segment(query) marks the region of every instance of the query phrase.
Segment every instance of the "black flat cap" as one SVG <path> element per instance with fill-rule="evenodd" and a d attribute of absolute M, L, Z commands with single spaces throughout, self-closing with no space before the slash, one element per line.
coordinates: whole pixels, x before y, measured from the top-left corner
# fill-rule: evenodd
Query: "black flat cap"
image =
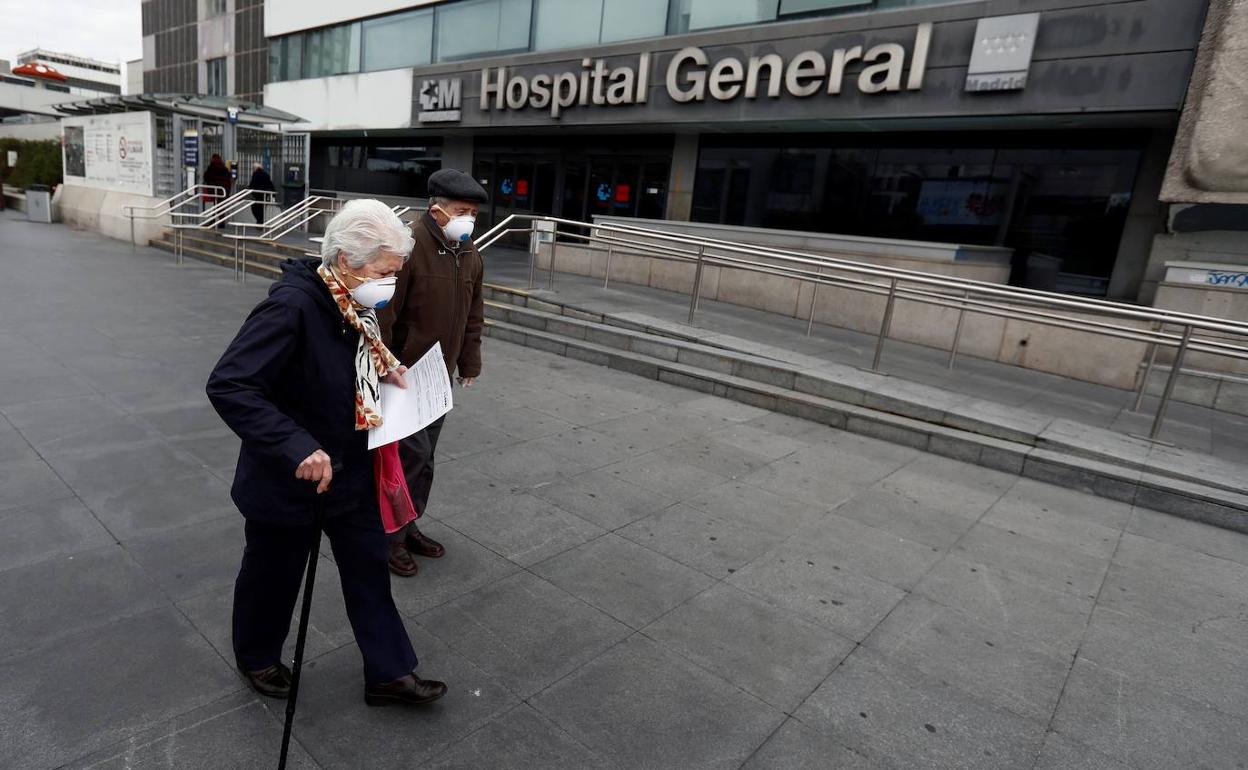
<path fill-rule="evenodd" d="M 428 180 L 428 196 L 475 203 L 486 203 L 488 199 L 487 193 L 483 187 L 469 175 L 453 168 L 445 168 L 433 173 Z"/>

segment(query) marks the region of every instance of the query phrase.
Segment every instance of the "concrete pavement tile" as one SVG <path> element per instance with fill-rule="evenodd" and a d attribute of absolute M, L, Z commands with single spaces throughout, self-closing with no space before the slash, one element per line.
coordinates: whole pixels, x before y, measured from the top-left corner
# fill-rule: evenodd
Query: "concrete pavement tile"
<path fill-rule="evenodd" d="M 674 445 L 662 451 L 668 455 L 694 466 L 730 478 L 741 478 L 769 464 L 774 459 L 736 442 L 727 441 L 717 436 L 721 430 Z"/>
<path fill-rule="evenodd" d="M 1053 728 L 1062 735 L 1139 770 L 1172 770 L 1176 768 L 1239 768 L 1248 754 L 1248 738 L 1242 718 L 1234 717 L 1177 695 L 1169 694 L 1143 680 L 1134 679 L 1084 660 L 1077 660 L 1053 721 Z"/>
<path fill-rule="evenodd" d="M 436 457 L 452 460 L 511 446 L 519 442 L 516 438 L 467 416 L 452 413 L 448 416 L 439 439 Z"/>
<path fill-rule="evenodd" d="M 526 704 L 521 704 L 509 712 L 486 724 L 421 767 L 431 770 L 483 770 L 511 768 L 541 768 L 545 770 L 582 770 L 586 768 L 608 768 L 616 766 L 577 742 L 561 728 Z"/>
<path fill-rule="evenodd" d="M 1152 686 L 1242 718 L 1248 717 L 1248 662 L 1243 647 L 1230 644 L 1196 626 L 1162 625 L 1141 617 L 1127 615 L 1099 606 L 1093 615 L 1079 655 L 1102 668 L 1148 683 Z"/>
<path fill-rule="evenodd" d="M 614 438 L 597 431 L 596 428 L 576 428 L 530 441 L 524 446 L 547 452 L 553 456 L 565 457 L 583 466 L 596 469 L 620 461 L 643 454 L 649 450 L 640 450 L 621 443 Z"/>
<path fill-rule="evenodd" d="M 5 682 L 5 697 L 0 700 L 0 725 L 4 725 L 6 757 L 20 757 L 29 767 L 56 767 L 85 754 L 104 748 L 148 727 L 213 702 L 242 689 L 242 681 L 190 625 L 171 606 L 132 616 L 59 640 L 34 651 L 0 661 L 0 681 Z"/>
<path fill-rule="evenodd" d="M 234 768 L 259 768 L 277 765 L 283 727 L 273 713 L 253 694 L 247 692 L 228 696 L 218 701 L 138 733 L 114 745 L 65 766 L 65 770 L 215 770 L 225 763 Z M 291 744 L 287 767 L 292 769 L 315 770 L 317 766 L 295 738 Z"/>
<path fill-rule="evenodd" d="M 0 655 L 8 657 L 86 630 L 104 625 L 118 618 L 150 610 L 167 604 L 167 600 L 142 570 L 119 545 L 109 545 L 67 556 L 58 556 L 26 566 L 0 572 L 0 615 L 6 619 L 0 630 Z"/>
<path fill-rule="evenodd" d="M 1 377 L 3 384 L 0 388 L 0 410 L 45 401 L 55 401 L 85 396 L 97 395 L 88 382 L 82 377 L 67 373 L 39 376 L 23 376 L 13 379 Z"/>
<path fill-rule="evenodd" d="M 1126 534 L 1119 548 L 1099 600 L 1100 606 L 1153 620 L 1161 624 L 1199 629 L 1241 647 L 1248 646 L 1248 604 L 1243 586 L 1248 585 L 1248 567 L 1235 562 L 1204 555 L 1188 549 Z"/>
<path fill-rule="evenodd" d="M 81 457 L 155 442 L 160 439 L 160 435 L 137 418 L 128 416 L 105 422 L 91 423 L 82 427 L 67 427 L 54 437 L 32 442 L 40 454 L 51 462 L 61 458 Z"/>
<path fill-rule="evenodd" d="M 1016 530 L 1004 529 L 986 522 L 980 522 L 971 529 L 952 552 L 970 560 L 1009 571 L 1023 583 L 1094 599 L 1103 581 L 1108 567 L 1108 560 L 1096 558 L 1083 552 L 1025 535 Z"/>
<path fill-rule="evenodd" d="M 34 461 L 40 459 L 38 454 L 25 438 L 5 420 L 0 426 L 0 464 L 17 461 Z"/>
<path fill-rule="evenodd" d="M 1055 732 L 1050 732 L 1046 735 L 1044 745 L 1034 770 L 1129 770 L 1129 766 L 1113 759 L 1099 752 L 1070 740 Z"/>
<path fill-rule="evenodd" d="M 750 427 L 757 428 L 771 434 L 791 438 L 803 446 L 809 445 L 814 438 L 806 436 L 821 426 L 817 423 L 784 414 L 774 413 L 768 413 L 739 424 L 743 427 Z"/>
<path fill-rule="evenodd" d="M 172 438 L 218 430 L 223 427 L 222 419 L 210 404 L 195 404 L 143 410 L 134 414 L 150 425 L 163 436 Z"/>
<path fill-rule="evenodd" d="M 1016 503 L 1034 505 L 1046 512 L 1053 511 L 1074 516 L 1110 529 L 1122 529 L 1128 522 L 1132 508 L 1130 504 L 1092 495 L 1088 493 L 1027 478 L 1018 478 L 1004 495 L 1000 503 Z"/>
<path fill-rule="evenodd" d="M 1057 703 L 1071 660 L 1070 656 L 1050 646 L 978 624 L 970 617 L 921 597 L 909 596 L 864 640 L 864 645 L 879 651 L 889 658 L 944 681 L 984 702 L 993 704 L 1025 718 L 1047 723 Z"/>
<path fill-rule="evenodd" d="M 681 504 L 677 504 L 616 531 L 619 535 L 712 576 L 721 578 L 740 569 L 786 539 L 784 534 L 742 523 L 739 518 L 722 516 Z"/>
<path fill-rule="evenodd" d="M 991 770 L 1031 767 L 1041 747 L 1045 726 L 986 704 L 934 676 L 930 676 L 864 647 L 858 648 L 794 714 L 798 721 L 888 768 Z"/>
<path fill-rule="evenodd" d="M 157 474 L 119 488 L 86 488 L 82 495 L 83 500 L 117 538 L 125 542 L 136 536 L 209 521 L 235 513 L 236 509 L 230 497 L 229 486 L 207 471 L 195 471 L 187 474 L 169 475 Z"/>
<path fill-rule="evenodd" d="M 1229 560 L 1248 566 L 1248 535 L 1136 506 L 1126 527 L 1129 533 L 1154 540 L 1190 549 L 1207 555 Z"/>
<path fill-rule="evenodd" d="M 756 418 L 748 422 L 736 424 L 713 432 L 708 437 L 742 449 L 771 461 L 780 459 L 806 447 L 810 444 L 779 432 L 766 429 L 758 421 L 763 418 Z M 786 417 L 784 414 L 777 417 Z"/>
<path fill-rule="evenodd" d="M 961 612 L 988 628 L 1042 642 L 1070 654 L 1074 653 L 1083 637 L 1094 603 L 1093 599 L 1038 587 L 1021 579 L 1007 569 L 987 566 L 951 552 L 913 588 L 914 593 Z"/>
<path fill-rule="evenodd" d="M 449 692 L 435 704 L 419 709 L 398 707 L 372 708 L 364 704 L 361 662 L 358 650 L 350 645 L 311 662 L 303 671 L 294 735 L 321 768 L 351 770 L 387 770 L 418 766 L 518 704 L 516 697 L 498 681 L 420 627 L 409 622 L 409 635 L 420 662 L 417 672 L 423 677 L 447 682 Z"/>
<path fill-rule="evenodd" d="M 681 409 L 686 409 L 712 416 L 724 422 L 733 423 L 745 422 L 767 414 L 766 410 L 714 396 L 705 396 L 701 398 L 686 402 L 681 405 Z"/>
<path fill-rule="evenodd" d="M 597 470 L 533 488 L 530 493 L 609 530 L 614 530 L 662 510 L 673 504 L 673 500 L 634 484 L 605 470 Z"/>
<path fill-rule="evenodd" d="M 920 495 L 888 485 L 886 479 L 836 508 L 837 515 L 915 542 L 942 549 L 951 547 L 975 524 L 976 518 L 963 514 L 975 509 L 963 507 L 956 498 Z"/>
<path fill-rule="evenodd" d="M 1118 542 L 1121 530 L 1109 528 L 1088 520 L 1077 514 L 1008 496 L 995 503 L 980 521 L 984 524 L 989 524 L 1005 530 L 1010 530 L 1043 542 L 1082 553 L 1097 559 L 1108 559 L 1112 554 Z"/>
<path fill-rule="evenodd" d="M 522 566 L 530 566 L 597 537 L 604 533 L 603 529 L 544 500 L 525 493 L 509 495 L 484 504 L 475 510 L 460 514 L 450 523 L 453 528 L 478 543 Z"/>
<path fill-rule="evenodd" d="M 517 573 L 420 615 L 416 619 L 421 625 L 522 697 L 531 696 L 590 660 L 631 633 L 631 629 L 537 576 L 527 573 Z"/>
<path fill-rule="evenodd" d="M 153 579 L 173 600 L 178 601 L 230 585 L 237 576 L 244 545 L 244 522 L 241 516 L 227 515 L 215 520 L 134 538 L 124 544 L 128 551 Z"/>
<path fill-rule="evenodd" d="M 463 461 L 470 467 L 512 485 L 520 487 L 531 487 L 541 483 L 548 483 L 567 476 L 572 476 L 590 469 L 587 465 L 566 456 L 556 454 L 548 450 L 533 446 L 533 441 L 474 454 Z"/>
<path fill-rule="evenodd" d="M 853 478 L 852 474 L 832 472 L 826 460 L 805 455 L 798 452 L 741 478 L 740 481 L 792 499 L 801 501 L 826 509 L 832 509 L 854 496 L 871 483 L 879 478 L 873 474 L 868 478 Z"/>
<path fill-rule="evenodd" d="M 0 540 L 0 571 L 26 566 L 50 558 L 76 553 L 114 542 L 113 538 L 90 511 L 76 498 L 67 498 L 25 507 L 0 509 L 0 528 L 5 534 Z"/>
<path fill-rule="evenodd" d="M 176 437 L 171 439 L 171 443 L 180 450 L 200 461 L 207 468 L 229 467 L 236 465 L 241 447 L 241 442 L 236 435 L 226 429 L 192 437 Z"/>
<path fill-rule="evenodd" d="M 443 521 L 449 520 L 466 511 L 473 511 L 504 496 L 511 489 L 511 485 L 473 467 L 461 460 L 445 462 L 436 461 L 434 481 L 428 504 L 428 515 Z"/>
<path fill-rule="evenodd" d="M 417 558 L 421 571 L 413 578 L 392 577 L 392 594 L 401 614 L 412 616 L 457 598 L 478 588 L 519 571 L 519 566 L 443 524 L 430 520 L 420 519 L 420 530 L 444 545 L 446 549 L 445 555 L 437 560 Z"/>
<path fill-rule="evenodd" d="M 723 678 L 782 711 L 792 712 L 855 647 L 854 643 L 830 630 L 721 582 L 643 629 L 643 633 L 669 649 Z"/>
<path fill-rule="evenodd" d="M 826 770 L 831 767 L 840 770 L 879 770 L 879 766 L 822 734 L 808 728 L 795 719 L 788 719 L 743 766 L 741 770 Z"/>
<path fill-rule="evenodd" d="M 722 483 L 728 479 L 727 475 L 693 465 L 685 454 L 674 447 L 670 447 L 607 466 L 605 470 L 630 483 L 635 484 L 670 499 L 680 501 L 693 497 L 705 490 Z"/>
<path fill-rule="evenodd" d="M 520 440 L 526 441 L 539 438 L 571 429 L 573 424 L 530 408 L 514 401 L 503 394 L 500 398 L 486 397 L 469 399 L 457 394 L 460 402 L 457 406 L 465 410 L 466 414 L 482 424 Z"/>
<path fill-rule="evenodd" d="M 36 457 L 4 462 L 0 462 L 0 509 L 35 506 L 73 497 L 73 492 L 43 459 Z"/>
<path fill-rule="evenodd" d="M 803 558 L 778 548 L 738 572 L 728 579 L 732 585 L 823 625 L 855 641 L 860 641 L 905 597 L 905 592 L 897 587 L 854 572 L 825 558 Z"/>
<path fill-rule="evenodd" d="M 639 628 L 714 584 L 712 578 L 616 535 L 606 535 L 534 566 L 533 571 L 557 586 L 633 628 Z"/>
<path fill-rule="evenodd" d="M 642 412 L 598 423 L 593 426 L 594 431 L 608 437 L 631 455 L 637 455 L 679 443 L 687 439 L 687 434 L 678 427 L 652 412 Z"/>
<path fill-rule="evenodd" d="M 890 533 L 841 516 L 834 512 L 797 532 L 777 550 L 794 558 L 810 560 L 818 564 L 834 564 L 862 575 L 908 590 L 941 558 L 942 552 L 937 548 L 902 538 Z"/>
<path fill-rule="evenodd" d="M 159 439 L 112 448 L 80 452 L 70 455 L 57 455 L 49 458 L 49 462 L 72 488 L 80 492 L 99 492 L 114 491 L 155 475 L 171 475 L 189 473 L 200 468 L 202 464 L 190 456 L 182 454 L 170 443 Z"/>
<path fill-rule="evenodd" d="M 738 481 L 731 481 L 708 490 L 686 501 L 685 505 L 705 511 L 719 518 L 735 520 L 750 528 L 765 529 L 779 536 L 786 537 L 801 528 L 813 525 L 827 515 L 828 509 L 810 503 L 779 496 L 758 487 Z"/>
<path fill-rule="evenodd" d="M 532 699 L 532 705 L 570 733 L 576 739 L 621 767 L 698 769 L 740 767 L 784 719 L 784 715 L 642 636 L 636 636 L 610 650 Z"/>

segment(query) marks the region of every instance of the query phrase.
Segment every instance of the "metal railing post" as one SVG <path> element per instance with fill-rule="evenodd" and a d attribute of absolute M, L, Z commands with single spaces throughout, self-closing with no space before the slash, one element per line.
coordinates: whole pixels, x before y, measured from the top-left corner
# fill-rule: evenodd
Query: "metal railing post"
<path fill-rule="evenodd" d="M 135 230 L 135 218 L 132 211 L 129 216 L 130 232 L 130 237 L 132 248 L 132 253 L 137 253 Z"/>
<path fill-rule="evenodd" d="M 808 322 L 806 332 L 807 337 L 811 336 L 813 329 L 815 314 L 816 303 L 819 289 L 821 285 L 820 281 L 815 281 L 813 287 L 812 294 L 808 310 Z M 817 268 L 817 275 L 822 277 L 822 268 Z"/>
<path fill-rule="evenodd" d="M 605 289 L 609 286 L 610 273 L 612 260 L 614 245 L 609 243 L 607 248 L 606 263 L 604 277 L 603 288 Z"/>
<path fill-rule="evenodd" d="M 246 284 L 246 271 L 247 267 L 246 256 L 246 242 L 239 240 L 240 248 L 240 283 Z"/>
<path fill-rule="evenodd" d="M 947 364 L 947 368 L 951 370 L 954 368 L 963 329 L 966 309 L 964 304 L 959 310 L 955 331 Z M 969 298 L 969 289 L 963 291 L 963 301 Z"/>
<path fill-rule="evenodd" d="M 541 240 L 537 226 L 536 219 L 530 225 L 530 264 L 528 284 L 528 289 L 533 290 L 535 286 L 536 262 L 541 246 Z"/>
<path fill-rule="evenodd" d="M 1143 400 L 1146 394 L 1148 380 L 1154 367 L 1159 347 L 1159 343 L 1155 342 L 1150 345 L 1149 354 L 1147 358 L 1145 367 L 1137 389 L 1132 411 L 1137 413 L 1141 411 Z M 1163 329 L 1164 324 L 1158 323 L 1154 323 L 1153 328 L 1154 332 L 1160 333 Z"/>
<path fill-rule="evenodd" d="M 698 308 L 701 282 L 703 272 L 705 245 L 699 245 L 693 286 L 691 295 L 688 319 L 688 325 L 693 325 L 697 308 Z"/>
<path fill-rule="evenodd" d="M 898 280 L 895 276 L 891 281 L 889 292 L 872 365 L 872 371 L 878 371 L 881 361 L 884 344 L 891 326 L 896 297 Z"/>
<path fill-rule="evenodd" d="M 555 228 L 554 238 L 550 242 L 550 269 L 547 273 L 547 291 L 554 291 L 554 255 L 559 249 L 559 229 Z"/>
<path fill-rule="evenodd" d="M 1184 358 L 1193 333 L 1193 328 L 1190 324 L 1184 327 L 1183 336 L 1175 356 L 1170 373 L 1166 382 L 1150 433 L 1150 439 L 1157 439 L 1161 431 L 1167 409 L 1181 371 Z"/>

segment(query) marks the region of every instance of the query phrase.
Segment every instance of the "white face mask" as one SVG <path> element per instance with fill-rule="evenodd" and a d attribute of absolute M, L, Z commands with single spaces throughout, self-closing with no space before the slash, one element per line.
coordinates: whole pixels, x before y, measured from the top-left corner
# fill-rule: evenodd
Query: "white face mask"
<path fill-rule="evenodd" d="M 353 298 L 358 304 L 366 308 L 381 309 L 389 303 L 395 293 L 397 277 L 390 277 L 367 280 L 350 291 Z"/>
<path fill-rule="evenodd" d="M 465 242 L 471 239 L 473 230 L 475 226 L 475 216 L 469 215 L 459 215 L 461 216 L 450 217 L 447 223 L 442 229 L 448 240 L 453 243 L 460 243 Z M 445 216 L 448 213 L 439 208 Z"/>

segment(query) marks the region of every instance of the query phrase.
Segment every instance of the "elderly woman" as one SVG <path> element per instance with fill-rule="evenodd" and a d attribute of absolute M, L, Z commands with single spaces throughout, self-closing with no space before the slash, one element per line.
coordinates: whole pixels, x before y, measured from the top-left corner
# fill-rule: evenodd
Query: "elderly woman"
<path fill-rule="evenodd" d="M 366 431 L 381 422 L 378 406 L 379 380 L 401 381 L 402 368 L 381 341 L 374 309 L 389 301 L 397 273 L 414 246 L 409 228 L 387 207 L 377 200 L 352 200 L 328 224 L 319 259 L 288 260 L 266 298 L 251 313 L 211 374 L 206 391 L 218 414 L 243 441 L 231 494 L 245 520 L 246 545 L 235 587 L 233 611 L 233 644 L 238 668 L 260 694 L 283 699 L 289 695 L 291 671 L 279 661 L 313 538 L 313 503 L 317 494 L 327 495 L 325 528 L 339 572 L 346 610 L 363 659 L 366 703 L 373 705 L 429 703 L 445 694 L 446 685 L 414 675 L 417 659 L 390 592 L 387 554 Z"/>

